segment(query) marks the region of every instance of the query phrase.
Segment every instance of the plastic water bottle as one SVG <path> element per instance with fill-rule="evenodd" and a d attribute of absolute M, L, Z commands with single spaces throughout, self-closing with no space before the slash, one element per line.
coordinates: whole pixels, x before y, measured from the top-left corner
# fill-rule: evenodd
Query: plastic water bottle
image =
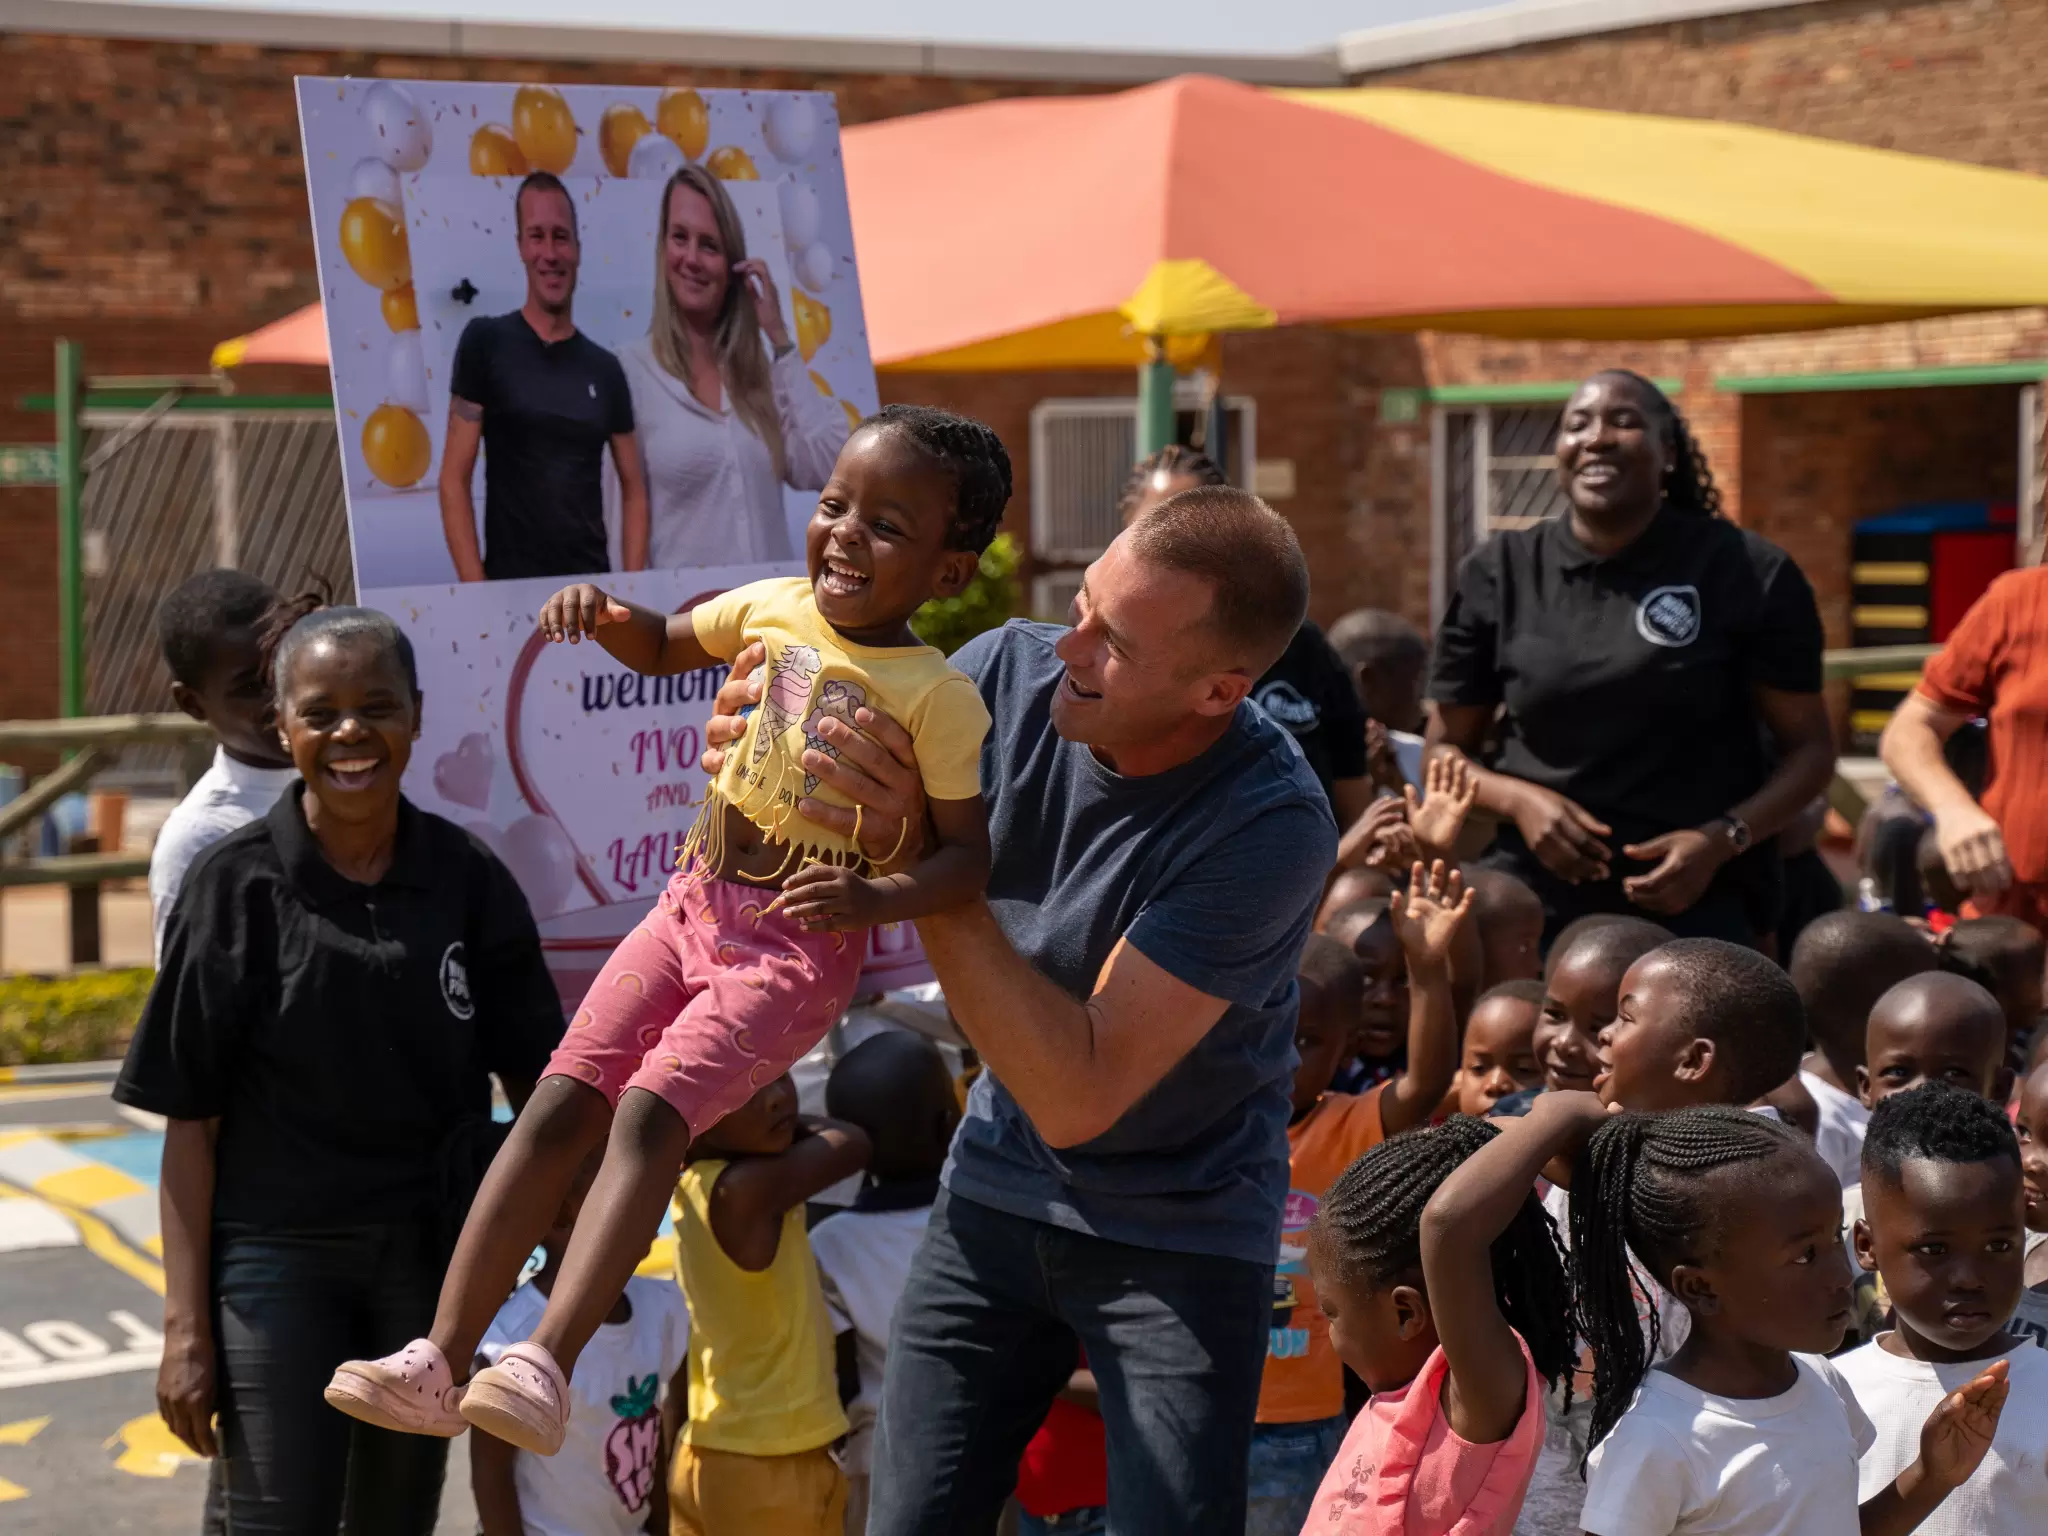
<path fill-rule="evenodd" d="M 1880 893 L 1874 878 L 1865 875 L 1858 882 L 1858 910 L 1867 913 L 1892 913 L 1894 909 L 1892 902 Z"/>

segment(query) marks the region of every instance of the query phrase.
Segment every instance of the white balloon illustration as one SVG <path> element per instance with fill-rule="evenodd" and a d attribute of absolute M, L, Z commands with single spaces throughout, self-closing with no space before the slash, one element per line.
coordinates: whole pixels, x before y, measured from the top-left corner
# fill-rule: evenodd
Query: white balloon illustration
<path fill-rule="evenodd" d="M 410 91 L 394 83 L 385 81 L 373 85 L 363 96 L 362 115 L 370 132 L 376 156 L 397 171 L 407 172 L 421 170 L 432 153 L 432 126 Z"/>
<path fill-rule="evenodd" d="M 807 186 L 790 177 L 780 183 L 777 193 L 787 248 L 794 252 L 804 251 L 817 242 L 821 231 L 822 211 L 815 193 Z"/>
<path fill-rule="evenodd" d="M 812 102 L 804 96 L 785 96 L 770 107 L 765 121 L 763 135 L 770 152 L 785 163 L 794 163 L 809 152 L 818 128 L 818 114 Z"/>
<path fill-rule="evenodd" d="M 665 181 L 687 162 L 681 150 L 668 136 L 658 132 L 647 132 L 635 143 L 628 156 L 628 176 L 633 179 Z"/>
<path fill-rule="evenodd" d="M 804 287 L 815 293 L 830 284 L 834 269 L 834 258 L 829 248 L 821 242 L 816 242 L 801 251 L 794 264 L 797 277 Z"/>
<path fill-rule="evenodd" d="M 367 158 L 358 162 L 350 172 L 349 199 L 372 198 L 382 201 L 395 208 L 403 207 L 399 173 L 393 166 L 378 158 Z"/>
<path fill-rule="evenodd" d="M 428 410 L 427 377 L 420 332 L 415 329 L 395 333 L 391 336 L 387 358 L 387 399 L 418 413 Z"/>

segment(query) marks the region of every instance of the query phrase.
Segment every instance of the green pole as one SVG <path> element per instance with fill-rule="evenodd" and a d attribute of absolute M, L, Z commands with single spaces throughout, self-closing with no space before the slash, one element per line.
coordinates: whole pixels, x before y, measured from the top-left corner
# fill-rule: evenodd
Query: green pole
<path fill-rule="evenodd" d="M 1157 338 L 1148 338 L 1148 361 L 1140 365 L 1138 382 L 1137 457 L 1144 458 L 1176 440 L 1174 397 L 1175 368 L 1165 357 L 1163 346 Z"/>
<path fill-rule="evenodd" d="M 56 440 L 58 512 L 58 596 L 60 635 L 60 711 L 64 717 L 81 717 L 85 712 L 85 670 L 82 565 L 82 494 L 84 479 L 82 415 L 84 388 L 82 348 L 78 343 L 59 340 L 55 346 Z"/>

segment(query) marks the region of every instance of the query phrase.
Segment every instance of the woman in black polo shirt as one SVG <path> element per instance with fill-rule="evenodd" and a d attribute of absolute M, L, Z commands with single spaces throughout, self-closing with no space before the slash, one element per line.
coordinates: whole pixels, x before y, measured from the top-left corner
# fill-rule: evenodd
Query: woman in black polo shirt
<path fill-rule="evenodd" d="M 1822 628 L 1809 584 L 1784 551 L 1720 518 L 1718 496 L 1700 451 L 1671 402 L 1645 378 L 1616 369 L 1591 376 L 1567 402 L 1555 448 L 1570 515 L 1492 537 L 1469 557 L 1437 635 L 1427 740 L 1477 758 L 1491 735 L 1499 744 L 1480 780 L 1479 804 L 1502 819 L 1491 862 L 1530 883 L 1546 907 L 1546 942 L 1572 918 L 1592 912 L 1647 913 L 1677 932 L 1752 943 L 1775 926 L 1780 878 L 1773 837 L 1828 785 L 1835 752 L 1821 693 Z"/>
<path fill-rule="evenodd" d="M 486 1158 L 493 1072 L 516 1105 L 525 1099 L 563 1028 L 528 905 L 504 867 L 466 832 L 405 802 L 399 785 L 419 729 L 421 703 L 410 645 L 387 616 L 342 607 L 304 617 L 283 639 L 276 658 L 280 732 L 302 777 L 266 817 L 216 843 L 191 869 L 169 923 L 161 969 L 113 1095 L 119 1102 L 168 1116 L 161 1186 L 166 1296 L 159 1406 L 174 1434 L 215 1462 L 213 1499 L 224 1504 L 228 1530 L 326 1536 L 338 1530 L 425 1536 L 435 1524 L 446 1442 L 372 1430 L 328 1408 L 321 1392 L 340 1360 L 388 1351 L 425 1332 L 435 1310 L 449 1232 Z"/>

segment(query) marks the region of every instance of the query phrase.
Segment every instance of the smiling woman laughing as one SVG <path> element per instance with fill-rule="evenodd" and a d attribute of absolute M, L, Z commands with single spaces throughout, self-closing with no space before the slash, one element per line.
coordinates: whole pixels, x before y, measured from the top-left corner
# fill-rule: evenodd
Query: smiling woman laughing
<path fill-rule="evenodd" d="M 118 1102 L 168 1116 L 162 1178 L 166 1298 L 159 1409 L 176 1435 L 215 1463 L 215 1490 L 230 1529 L 333 1530 L 346 1507 L 351 1528 L 424 1536 L 436 1518 L 446 1443 L 354 1426 L 322 1401 L 322 1388 L 341 1359 L 391 1348 L 422 1331 L 434 1311 L 451 1229 L 461 1221 L 490 1144 L 491 1075 L 521 1104 L 563 1030 L 530 911 L 509 873 L 479 842 L 448 821 L 412 807 L 399 792 L 422 709 L 410 644 L 387 616 L 360 608 L 324 608 L 298 620 L 276 653 L 278 731 L 301 777 L 265 816 L 212 845 L 190 868 L 166 931 L 161 967 L 113 1095 Z"/>
<path fill-rule="evenodd" d="M 1596 912 L 1651 914 L 1676 932 L 1752 944 L 1775 927 L 1782 883 L 1774 837 L 1825 788 L 1833 769 L 1833 739 L 1821 692 L 1822 629 L 1811 587 L 1785 551 L 1721 518 L 1719 497 L 1701 450 L 1672 402 L 1640 375 L 1611 369 L 1590 376 L 1566 402 L 1554 451 L 1569 514 L 1494 536 L 1467 558 L 1435 641 L 1427 737 L 1431 750 L 1478 756 L 1491 737 L 1498 745 L 1480 776 L 1478 803 L 1502 821 L 1490 862 L 1529 883 L 1545 904 L 1545 946 L 1573 918 Z"/>

